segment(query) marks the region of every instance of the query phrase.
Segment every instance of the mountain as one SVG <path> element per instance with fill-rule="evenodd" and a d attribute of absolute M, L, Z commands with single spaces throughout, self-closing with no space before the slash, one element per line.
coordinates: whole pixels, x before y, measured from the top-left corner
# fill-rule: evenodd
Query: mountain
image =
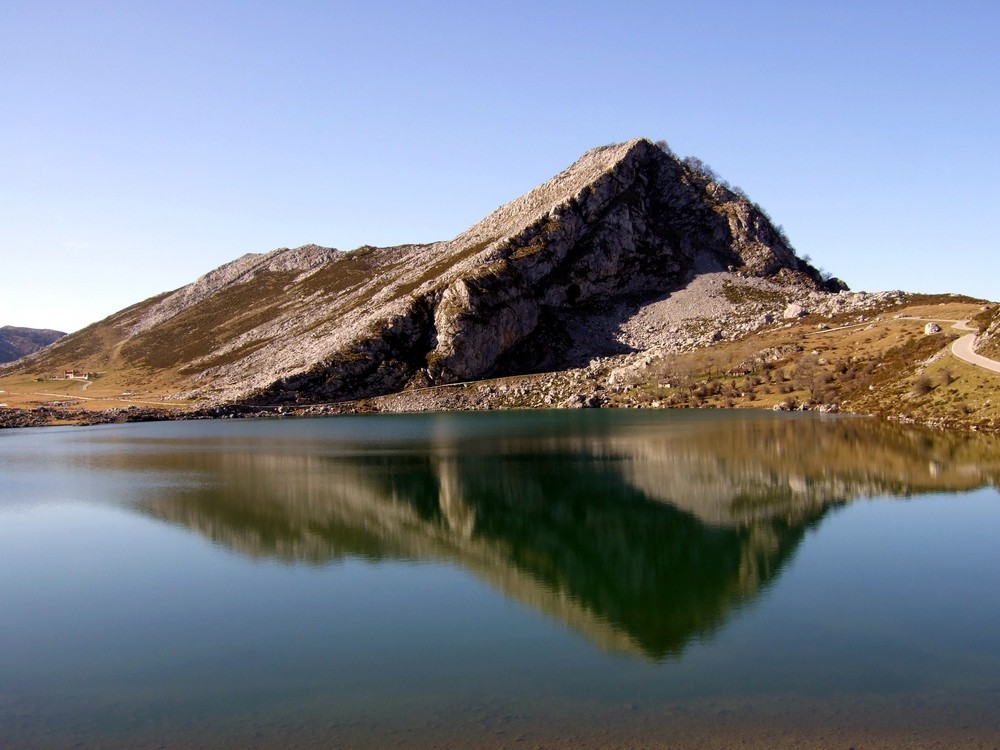
<path fill-rule="evenodd" d="M 0 363 L 11 362 L 40 350 L 65 336 L 64 332 L 46 329 L 38 329 L 8 326 L 2 326 L 0 330 Z"/>
<path fill-rule="evenodd" d="M 765 279 L 781 288 L 821 294 L 846 288 L 836 279 L 828 280 L 795 253 L 781 233 L 760 209 L 691 160 L 685 162 L 644 138 L 591 150 L 559 175 L 504 206 L 450 241 L 385 248 L 364 247 L 348 252 L 313 245 L 244 256 L 182 288 L 139 303 L 68 337 L 16 368 L 21 375 L 73 368 L 102 373 L 108 383 L 127 389 L 141 388 L 212 403 L 239 401 L 260 404 L 303 403 L 380 395 L 415 386 L 458 382 L 495 375 L 550 370 L 580 365 L 597 356 L 635 351 L 614 330 L 648 304 L 708 273 L 730 273 L 734 279 Z"/>

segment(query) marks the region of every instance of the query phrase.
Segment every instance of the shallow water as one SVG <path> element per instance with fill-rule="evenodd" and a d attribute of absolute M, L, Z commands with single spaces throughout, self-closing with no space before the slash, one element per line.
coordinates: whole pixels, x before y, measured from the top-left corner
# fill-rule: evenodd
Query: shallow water
<path fill-rule="evenodd" d="M 171 423 L 0 432 L 0 746 L 37 747 L 533 747 L 851 746 L 994 747 L 1000 737 L 1000 493 L 1000 453 L 995 440 L 899 428 L 867 420 L 745 413 L 582 411 Z"/>

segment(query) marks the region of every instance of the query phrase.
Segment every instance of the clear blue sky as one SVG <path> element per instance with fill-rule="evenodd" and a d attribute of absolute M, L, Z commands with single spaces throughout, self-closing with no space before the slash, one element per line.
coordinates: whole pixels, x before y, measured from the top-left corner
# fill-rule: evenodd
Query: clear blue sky
<path fill-rule="evenodd" d="M 345 249 L 450 238 L 498 206 L 565 168 L 588 148 L 640 136 L 667 140 L 678 154 L 698 156 L 764 206 L 804 254 L 857 289 L 961 292 L 1000 300 L 1000 247 L 997 240 L 1000 158 L 1000 3 L 992 2 L 621 2 L 406 3 L 402 2 L 59 2 L 4 0 L 0 16 L 0 324 L 74 330 L 161 291 L 173 289 L 240 255 L 313 242 Z"/>

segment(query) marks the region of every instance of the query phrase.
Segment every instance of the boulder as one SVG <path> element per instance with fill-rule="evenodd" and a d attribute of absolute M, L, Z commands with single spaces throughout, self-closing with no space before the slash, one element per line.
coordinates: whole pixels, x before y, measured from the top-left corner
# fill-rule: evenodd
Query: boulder
<path fill-rule="evenodd" d="M 797 303 L 791 303 L 784 310 L 783 316 L 786 320 L 799 318 L 807 314 L 807 313 L 803 306 Z"/>

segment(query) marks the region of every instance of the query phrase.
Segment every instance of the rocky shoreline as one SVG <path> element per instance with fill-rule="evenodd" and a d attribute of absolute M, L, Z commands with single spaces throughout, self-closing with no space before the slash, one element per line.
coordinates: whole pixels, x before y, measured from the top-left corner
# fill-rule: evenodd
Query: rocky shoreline
<path fill-rule="evenodd" d="M 369 399 L 320 404 L 261 406 L 245 404 L 225 404 L 184 411 L 172 408 L 130 406 L 105 410 L 87 410 L 63 406 L 32 409 L 0 409 L 0 429 L 58 426 L 87 426 L 144 422 L 301 417 L 393 413 L 566 409 L 592 408 L 659 409 L 747 409 L 853 414 L 857 416 L 875 416 L 906 424 L 919 424 L 936 429 L 1000 433 L 1000 426 L 967 420 L 945 418 L 918 420 L 903 414 L 878 415 L 841 409 L 837 403 L 799 402 L 789 398 L 771 406 L 747 404 L 728 405 L 707 401 L 696 405 L 651 398 L 642 386 L 631 383 L 609 384 L 621 370 L 619 356 L 593 362 L 588 367 L 575 370 L 422 388 Z"/>

